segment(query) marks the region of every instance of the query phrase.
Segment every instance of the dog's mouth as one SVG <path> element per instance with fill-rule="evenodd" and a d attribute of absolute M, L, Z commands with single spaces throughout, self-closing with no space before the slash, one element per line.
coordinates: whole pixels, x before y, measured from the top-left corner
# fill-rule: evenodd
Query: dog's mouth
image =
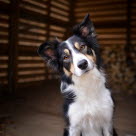
<path fill-rule="evenodd" d="M 85 70 L 81 76 L 84 75 L 88 74 L 92 69 L 87 69 L 89 70 Z"/>
<path fill-rule="evenodd" d="M 87 70 L 83 73 L 85 74 L 89 72 L 91 70 Z"/>
<path fill-rule="evenodd" d="M 86 69 L 83 73 L 83 74 L 87 74 L 89 72 L 94 69 L 94 63 L 92 66 Z"/>
<path fill-rule="evenodd" d="M 82 71 L 81 75 L 77 75 L 78 77 L 82 77 L 81 76 L 89 74 L 89 72 L 93 70 L 95 68 L 93 67 L 91 68 L 89 68 L 83 71 Z"/>

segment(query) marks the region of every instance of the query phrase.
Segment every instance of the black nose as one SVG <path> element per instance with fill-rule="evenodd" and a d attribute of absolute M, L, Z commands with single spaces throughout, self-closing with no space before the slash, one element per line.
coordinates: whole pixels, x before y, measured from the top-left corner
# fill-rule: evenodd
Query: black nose
<path fill-rule="evenodd" d="M 82 60 L 78 63 L 78 67 L 82 70 L 86 69 L 88 66 L 88 62 L 84 59 Z"/>

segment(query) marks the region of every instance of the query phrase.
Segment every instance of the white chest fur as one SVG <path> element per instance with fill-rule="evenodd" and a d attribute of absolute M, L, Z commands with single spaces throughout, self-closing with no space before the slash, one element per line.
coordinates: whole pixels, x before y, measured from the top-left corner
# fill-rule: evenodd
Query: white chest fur
<path fill-rule="evenodd" d="M 108 134 L 109 129 L 111 129 L 113 107 L 113 103 L 111 98 L 109 90 L 106 88 L 105 87 L 105 79 L 103 74 L 96 69 L 94 68 L 93 70 L 87 73 L 80 77 L 73 76 L 72 79 L 74 81 L 74 85 L 71 86 L 72 89 L 76 95 L 76 97 L 75 102 L 71 104 L 69 108 L 68 115 L 70 120 L 71 126 L 70 126 L 73 131 L 75 128 L 83 133 L 83 136 L 101 136 L 101 130 L 104 129 L 106 136 L 110 136 L 110 134 Z M 70 136 L 77 136 L 80 134 L 75 133 L 72 131 Z"/>

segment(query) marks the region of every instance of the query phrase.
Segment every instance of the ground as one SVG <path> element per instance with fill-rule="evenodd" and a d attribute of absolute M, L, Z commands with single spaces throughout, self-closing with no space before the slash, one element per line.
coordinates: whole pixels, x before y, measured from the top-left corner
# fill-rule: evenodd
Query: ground
<path fill-rule="evenodd" d="M 24 89 L 19 89 L 17 93 L 17 96 L 13 99 L 6 98 L 6 102 L 0 100 L 0 136 L 62 136 L 64 125 L 62 110 L 62 107 L 63 99 L 60 93 L 59 88 L 59 84 L 60 83 L 56 82 L 54 84 L 50 83 L 42 85 L 39 86 L 41 87 L 32 87 L 28 89 L 28 87 Z M 116 105 L 114 117 L 114 125 L 117 130 L 119 134 L 119 136 L 136 136 L 136 100 L 134 96 L 130 96 L 116 93 L 115 95 L 113 92 Z"/>

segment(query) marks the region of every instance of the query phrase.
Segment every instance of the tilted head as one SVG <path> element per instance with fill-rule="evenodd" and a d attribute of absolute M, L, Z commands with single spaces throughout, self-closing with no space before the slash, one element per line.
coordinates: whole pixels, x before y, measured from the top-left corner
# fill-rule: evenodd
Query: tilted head
<path fill-rule="evenodd" d="M 57 40 L 46 42 L 41 45 L 38 50 L 39 55 L 54 69 L 69 76 L 73 75 L 73 74 L 77 76 L 81 76 L 91 70 L 95 67 L 99 68 L 99 46 L 97 43 L 95 32 L 93 24 L 89 18 L 89 14 L 87 14 L 82 22 L 74 27 L 73 32 L 73 36 L 62 42 L 60 42 Z"/>

